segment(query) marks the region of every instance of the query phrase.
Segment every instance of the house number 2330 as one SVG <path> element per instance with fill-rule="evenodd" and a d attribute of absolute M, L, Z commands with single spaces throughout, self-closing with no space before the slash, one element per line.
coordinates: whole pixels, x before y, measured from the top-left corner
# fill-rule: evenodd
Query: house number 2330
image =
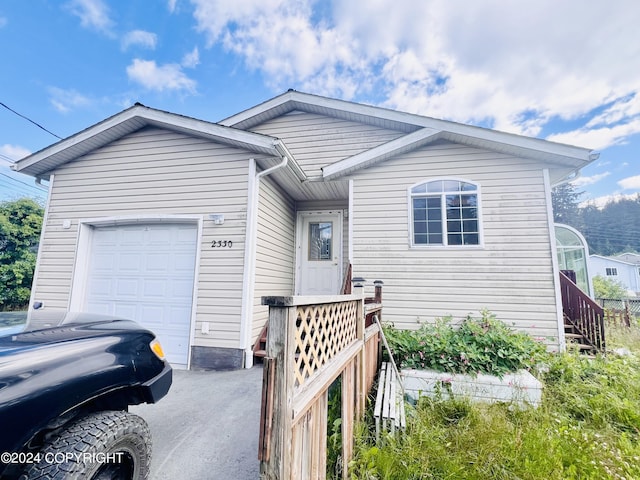
<path fill-rule="evenodd" d="M 233 243 L 231 240 L 213 240 L 211 244 L 212 249 L 213 248 L 224 248 L 226 247 L 231 248 Z"/>

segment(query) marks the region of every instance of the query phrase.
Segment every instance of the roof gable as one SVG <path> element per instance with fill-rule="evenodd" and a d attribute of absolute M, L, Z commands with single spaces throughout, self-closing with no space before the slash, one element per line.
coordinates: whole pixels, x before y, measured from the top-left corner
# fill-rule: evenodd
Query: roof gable
<path fill-rule="evenodd" d="M 558 166 L 561 170 L 556 180 L 560 180 L 570 173 L 578 170 L 597 158 L 589 149 L 484 128 L 361 104 L 323 97 L 290 90 L 283 94 L 223 120 L 219 124 L 249 130 L 262 123 L 295 110 L 340 118 L 404 132 L 405 136 L 323 168 L 325 180 L 337 178 L 361 168 L 365 168 L 397 154 L 418 148 L 438 140 L 446 140 L 456 143 L 490 150 L 519 157 L 534 159 L 549 164 Z"/>
<path fill-rule="evenodd" d="M 284 147 L 278 139 L 265 135 L 240 130 L 184 116 L 150 108 L 137 104 L 88 128 L 24 158 L 16 162 L 13 167 L 17 171 L 34 176 L 45 176 L 56 167 L 104 146 L 116 140 L 147 126 L 153 126 L 208 139 L 226 145 L 244 149 L 254 153 L 280 157 L 285 155 Z"/>

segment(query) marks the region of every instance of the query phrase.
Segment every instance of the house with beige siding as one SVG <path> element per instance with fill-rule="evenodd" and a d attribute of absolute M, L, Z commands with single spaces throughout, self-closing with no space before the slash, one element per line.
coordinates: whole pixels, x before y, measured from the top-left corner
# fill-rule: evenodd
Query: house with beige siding
<path fill-rule="evenodd" d="M 267 320 L 267 310 L 260 302 L 264 295 L 331 295 L 340 293 L 350 265 L 355 276 L 384 281 L 384 319 L 408 329 L 450 314 L 457 320 L 486 308 L 513 327 L 545 339 L 551 348 L 563 348 L 564 338 L 550 188 L 588 164 L 595 156 L 587 149 L 345 101 L 290 91 L 217 123 L 182 116 L 138 104 L 16 163 L 15 170 L 49 181 L 49 192 L 31 303 L 40 302 L 43 309 L 65 309 L 106 313 L 135 319 L 158 334 L 173 365 L 194 368 L 237 368 L 253 364 L 253 346 Z"/>

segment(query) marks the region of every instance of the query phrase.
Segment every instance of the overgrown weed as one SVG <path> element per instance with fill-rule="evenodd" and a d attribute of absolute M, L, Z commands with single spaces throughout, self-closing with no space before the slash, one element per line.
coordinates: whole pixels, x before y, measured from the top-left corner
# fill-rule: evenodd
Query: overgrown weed
<path fill-rule="evenodd" d="M 537 408 L 520 409 L 508 404 L 479 404 L 447 398 L 422 398 L 408 416 L 406 431 L 398 435 L 385 434 L 377 443 L 367 428 L 359 428 L 356 440 L 355 458 L 350 465 L 351 479 L 399 480 L 424 479 L 519 480 L 640 479 L 640 331 L 635 327 L 619 332 L 608 329 L 609 348 L 624 348 L 630 351 L 625 355 L 610 354 L 591 358 L 574 353 L 548 354 L 545 363 L 548 368 L 540 377 L 545 386 L 542 405 Z"/>

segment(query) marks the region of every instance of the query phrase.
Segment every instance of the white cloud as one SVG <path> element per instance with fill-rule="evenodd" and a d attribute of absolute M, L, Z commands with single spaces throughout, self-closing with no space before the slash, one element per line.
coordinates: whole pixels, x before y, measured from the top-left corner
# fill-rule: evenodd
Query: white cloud
<path fill-rule="evenodd" d="M 182 60 L 181 65 L 186 68 L 193 68 L 197 66 L 200 62 L 199 52 L 198 47 L 194 47 L 192 51 L 184 55 Z"/>
<path fill-rule="evenodd" d="M 85 107 L 92 104 L 92 100 L 88 97 L 80 93 L 73 89 L 67 89 L 67 90 L 56 87 L 49 87 L 50 98 L 50 102 L 60 113 L 66 113 L 74 109 Z"/>
<path fill-rule="evenodd" d="M 167 6 L 170 13 L 174 13 L 176 9 L 177 4 L 177 0 L 168 0 Z"/>
<path fill-rule="evenodd" d="M 184 74 L 179 64 L 173 64 L 157 65 L 155 61 L 149 61 L 138 59 L 134 59 L 132 64 L 127 67 L 127 74 L 130 79 L 140 84 L 147 89 L 161 92 L 169 90 L 180 91 L 188 93 L 196 93 L 196 82 Z"/>
<path fill-rule="evenodd" d="M 640 190 L 640 174 L 635 176 L 629 177 L 619 180 L 618 184 L 622 189 L 627 190 Z"/>
<path fill-rule="evenodd" d="M 125 34 L 122 40 L 122 46 L 123 50 L 127 49 L 131 46 L 139 46 L 145 48 L 151 49 L 151 50 L 155 49 L 157 42 L 157 35 L 153 33 L 142 30 L 133 30 Z"/>
<path fill-rule="evenodd" d="M 581 207 L 591 206 L 591 205 L 601 209 L 609 203 L 612 203 L 627 199 L 628 200 L 634 200 L 638 198 L 638 193 L 630 194 L 623 194 L 617 193 L 615 194 L 607 195 L 598 197 L 581 202 L 579 205 Z"/>
<path fill-rule="evenodd" d="M 21 146 L 8 144 L 3 144 L 5 145 L 0 145 L 0 164 L 10 164 L 25 157 L 31 153 L 31 151 Z"/>
<path fill-rule="evenodd" d="M 604 126 L 596 128 L 581 128 L 577 130 L 548 136 L 547 139 L 552 141 L 588 147 L 594 149 L 601 150 L 614 145 L 625 144 L 627 138 L 633 135 L 640 133 L 640 117 L 634 119 L 630 119 L 627 123 L 622 123 L 612 126 Z"/>
<path fill-rule="evenodd" d="M 107 5 L 101 0 L 70 0 L 65 6 L 70 12 L 80 18 L 81 24 L 84 28 L 93 29 L 111 36 L 112 34 L 111 30 L 114 24 L 110 17 Z"/>
<path fill-rule="evenodd" d="M 569 182 L 577 187 L 581 187 L 594 184 L 610 175 L 610 172 L 604 172 L 604 173 L 591 176 L 587 177 L 579 177 L 575 180 Z"/>
<path fill-rule="evenodd" d="M 502 130 L 538 136 L 552 119 L 584 121 L 584 128 L 565 135 L 569 142 L 597 148 L 624 142 L 628 136 L 640 131 L 640 78 L 637 74 L 637 26 L 640 22 L 640 12 L 634 0 L 618 0 L 615 7 L 599 2 L 541 0 L 527 3 L 496 0 L 476 0 L 460 8 L 459 4 L 445 0 L 371 0 L 334 0 L 330 2 L 271 0 L 192 0 L 198 30 L 205 35 L 210 45 L 216 43 L 241 56 L 249 67 L 261 72 L 273 88 L 284 90 L 289 87 L 350 99 L 354 95 L 383 94 L 385 106 L 458 121 L 480 123 Z"/>

